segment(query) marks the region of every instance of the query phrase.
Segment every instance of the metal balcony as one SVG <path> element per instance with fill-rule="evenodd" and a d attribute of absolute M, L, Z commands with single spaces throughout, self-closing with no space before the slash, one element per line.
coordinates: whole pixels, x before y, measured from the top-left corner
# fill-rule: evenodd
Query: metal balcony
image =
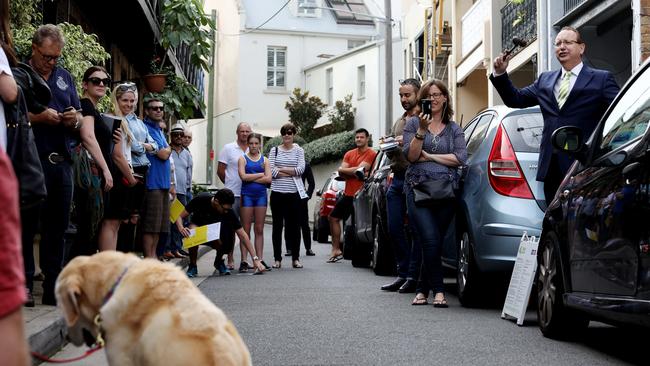
<path fill-rule="evenodd" d="M 582 4 L 588 1 L 589 0 L 564 0 L 564 15 L 568 14 L 570 12 Z"/>
<path fill-rule="evenodd" d="M 530 43 L 537 38 L 537 13 L 536 0 L 526 0 L 521 4 L 515 4 L 510 2 L 500 10 L 501 14 L 502 28 L 502 49 L 504 50 L 512 48 L 512 38 L 517 37 Z M 512 55 L 521 51 L 521 48 L 517 48 Z"/>

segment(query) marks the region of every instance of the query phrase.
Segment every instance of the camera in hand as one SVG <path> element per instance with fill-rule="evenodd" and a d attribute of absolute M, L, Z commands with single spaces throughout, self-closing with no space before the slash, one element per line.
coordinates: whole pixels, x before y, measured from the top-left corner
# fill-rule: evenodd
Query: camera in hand
<path fill-rule="evenodd" d="M 383 152 L 386 152 L 394 150 L 399 147 L 399 143 L 398 142 L 393 135 L 390 135 L 380 138 L 379 150 Z"/>
<path fill-rule="evenodd" d="M 363 167 L 358 167 L 360 168 L 356 169 L 354 173 L 357 178 L 357 179 L 362 180 L 366 179 L 365 178 L 365 168 Z"/>
<path fill-rule="evenodd" d="M 431 100 L 429 99 L 422 99 L 421 102 L 421 107 L 422 113 L 427 115 L 431 115 L 432 112 L 431 107 Z"/>

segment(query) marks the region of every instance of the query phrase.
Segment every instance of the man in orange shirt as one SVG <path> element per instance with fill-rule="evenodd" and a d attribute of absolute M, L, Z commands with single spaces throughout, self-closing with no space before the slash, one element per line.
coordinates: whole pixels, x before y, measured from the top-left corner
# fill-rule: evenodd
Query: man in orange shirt
<path fill-rule="evenodd" d="M 343 197 L 337 202 L 329 217 L 330 230 L 332 238 L 332 248 L 331 255 L 327 262 L 332 263 L 338 262 L 343 258 L 341 247 L 341 221 L 345 221 L 353 212 L 353 198 L 356 193 L 363 185 L 363 181 L 366 175 L 373 163 L 377 153 L 373 149 L 368 146 L 369 138 L 369 133 L 365 128 L 360 128 L 355 131 L 355 140 L 356 148 L 348 151 L 344 156 L 343 161 L 338 170 L 339 177 L 346 180 L 346 184 Z"/>

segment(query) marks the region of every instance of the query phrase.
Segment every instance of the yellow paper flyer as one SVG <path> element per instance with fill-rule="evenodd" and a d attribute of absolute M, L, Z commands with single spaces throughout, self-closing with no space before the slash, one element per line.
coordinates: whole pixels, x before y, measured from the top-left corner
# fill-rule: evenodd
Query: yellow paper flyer
<path fill-rule="evenodd" d="M 171 223 L 175 223 L 178 218 L 185 208 L 182 204 L 178 199 L 176 197 L 170 206 L 170 221 Z"/>
<path fill-rule="evenodd" d="M 220 227 L 221 222 L 203 226 L 201 226 L 190 230 L 190 236 L 183 239 L 183 248 L 188 248 L 192 247 L 212 241 L 219 239 Z"/>

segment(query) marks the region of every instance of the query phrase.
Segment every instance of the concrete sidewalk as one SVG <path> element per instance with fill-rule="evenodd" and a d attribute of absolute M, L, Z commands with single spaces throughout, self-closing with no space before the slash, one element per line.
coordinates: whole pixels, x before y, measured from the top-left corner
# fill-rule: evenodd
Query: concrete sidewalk
<path fill-rule="evenodd" d="M 37 306 L 31 308 L 23 307 L 23 313 L 25 321 L 25 329 L 28 339 L 30 350 L 39 354 L 49 357 L 61 350 L 67 342 L 65 339 L 66 332 L 65 322 L 56 306 L 41 305 L 42 291 L 41 282 L 35 282 L 33 295 Z M 184 269 L 189 265 L 189 258 L 173 259 L 169 261 Z M 199 258 L 213 249 L 202 245 L 199 249 Z M 41 362 L 35 360 L 33 364 L 38 364 Z"/>

